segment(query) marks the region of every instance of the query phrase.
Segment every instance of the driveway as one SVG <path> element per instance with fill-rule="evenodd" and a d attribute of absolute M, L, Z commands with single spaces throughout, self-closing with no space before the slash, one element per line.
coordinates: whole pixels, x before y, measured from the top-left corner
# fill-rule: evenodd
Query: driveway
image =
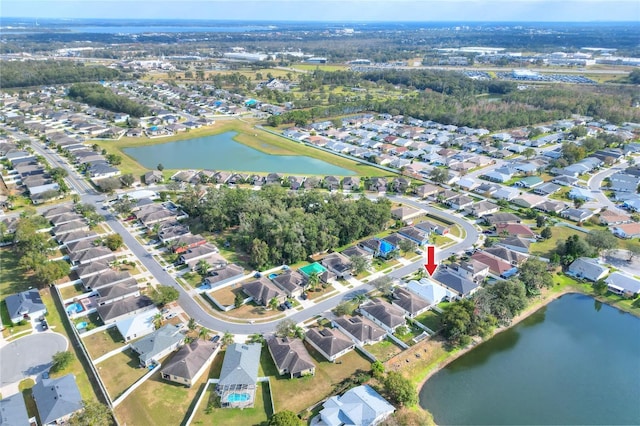
<path fill-rule="evenodd" d="M 52 357 L 55 353 L 67 350 L 68 343 L 65 337 L 60 334 L 48 332 L 25 336 L 7 344 L 0 349 L 0 386 L 2 386 L 20 381 L 27 377 L 39 374 L 49 369 L 52 362 Z"/>

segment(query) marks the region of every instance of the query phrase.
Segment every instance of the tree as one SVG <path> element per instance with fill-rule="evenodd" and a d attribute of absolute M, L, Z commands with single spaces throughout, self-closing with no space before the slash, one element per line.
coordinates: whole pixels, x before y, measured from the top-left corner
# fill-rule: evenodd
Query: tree
<path fill-rule="evenodd" d="M 540 228 L 546 225 L 546 220 L 545 216 L 541 215 L 537 215 L 536 218 L 536 227 Z"/>
<path fill-rule="evenodd" d="M 131 187 L 135 181 L 135 179 L 133 175 L 129 173 L 130 174 L 125 174 L 120 177 L 120 179 L 122 183 L 125 187 Z"/>
<path fill-rule="evenodd" d="M 163 164 L 161 163 L 160 162 L 157 166 L 157 170 L 162 172 L 164 169 L 165 168 Z"/>
<path fill-rule="evenodd" d="M 75 193 L 73 194 L 72 195 L 72 200 L 74 204 L 77 204 L 80 200 L 81 199 L 79 194 Z"/>
<path fill-rule="evenodd" d="M 258 343 L 262 344 L 266 341 L 265 340 L 264 336 L 260 333 L 255 333 L 251 335 L 250 335 L 247 340 L 248 343 Z"/>
<path fill-rule="evenodd" d="M 233 343 L 234 341 L 234 336 L 233 334 L 229 332 L 225 332 L 221 340 L 223 345 L 225 345 L 227 346 Z"/>
<path fill-rule="evenodd" d="M 576 126 L 571 129 L 569 133 L 575 137 L 573 138 L 578 138 L 583 137 L 587 135 L 587 130 L 585 126 Z"/>
<path fill-rule="evenodd" d="M 187 328 L 192 331 L 196 329 L 197 325 L 197 323 L 195 319 L 193 318 L 189 318 L 187 325 Z"/>
<path fill-rule="evenodd" d="M 69 263 L 63 260 L 56 260 L 37 264 L 34 269 L 34 278 L 41 286 L 48 285 L 70 274 L 70 267 Z"/>
<path fill-rule="evenodd" d="M 163 306 L 174 301 L 178 300 L 179 296 L 179 291 L 172 286 L 162 285 L 158 285 L 155 290 L 152 296 L 153 301 L 158 305 Z"/>
<path fill-rule="evenodd" d="M 355 275 L 358 275 L 366 271 L 370 266 L 368 259 L 363 256 L 359 255 L 356 255 L 351 257 L 351 263 L 353 271 Z"/>
<path fill-rule="evenodd" d="M 156 313 L 158 314 L 154 315 L 153 320 L 154 327 L 156 330 L 162 327 L 164 320 L 162 313 Z"/>
<path fill-rule="evenodd" d="M 275 332 L 276 336 L 281 337 L 294 337 L 296 333 L 297 326 L 295 321 L 291 319 L 284 319 L 277 324 Z"/>
<path fill-rule="evenodd" d="M 396 404 L 409 406 L 417 404 L 418 400 L 418 397 L 416 389 L 409 379 L 404 378 L 400 373 L 391 370 L 387 375 L 383 382 L 384 390 L 387 396 Z"/>
<path fill-rule="evenodd" d="M 530 148 L 526 148 L 522 153 L 522 154 L 527 160 L 534 156 L 535 156 L 536 152 L 534 149 L 529 147 Z"/>
<path fill-rule="evenodd" d="M 417 245 L 415 242 L 409 239 L 402 239 L 398 244 L 399 249 L 400 249 L 403 254 L 414 251 L 416 249 Z"/>
<path fill-rule="evenodd" d="M 109 234 L 104 240 L 105 245 L 111 250 L 114 251 L 118 250 L 124 244 L 122 236 L 118 234 Z"/>
<path fill-rule="evenodd" d="M 313 273 L 309 274 L 307 282 L 312 291 L 316 290 L 320 282 L 320 278 L 318 272 L 311 272 Z"/>
<path fill-rule="evenodd" d="M 374 377 L 376 378 L 380 378 L 384 374 L 385 370 L 384 364 L 381 361 L 377 360 L 371 364 L 371 369 Z"/>
<path fill-rule="evenodd" d="M 435 182 L 438 183 L 442 183 L 446 182 L 449 178 L 449 174 L 447 170 L 443 168 L 442 168 L 437 167 L 433 168 L 429 174 L 429 178 Z"/>
<path fill-rule="evenodd" d="M 120 155 L 116 154 L 107 154 L 106 158 L 108 162 L 112 165 L 120 165 L 122 160 L 122 158 Z"/>
<path fill-rule="evenodd" d="M 199 339 L 203 340 L 207 340 L 209 336 L 210 332 L 210 330 L 209 329 L 205 327 L 201 327 L 198 334 Z"/>
<path fill-rule="evenodd" d="M 470 335 L 473 334 L 472 329 L 473 313 L 476 307 L 471 300 L 465 299 L 449 305 L 442 315 L 442 331 L 444 336 L 449 344 L 454 347 L 459 346 L 465 346 L 470 340 Z"/>
<path fill-rule="evenodd" d="M 277 308 L 278 304 L 278 299 L 275 297 L 274 297 L 269 300 L 268 304 L 271 309 L 274 310 Z"/>
<path fill-rule="evenodd" d="M 200 259 L 202 260 L 199 260 L 196 266 L 196 268 L 201 276 L 204 277 L 207 275 L 210 268 L 210 264 L 204 259 Z"/>
<path fill-rule="evenodd" d="M 62 351 L 54 354 L 52 358 L 53 363 L 50 369 L 51 373 L 56 373 L 64 370 L 74 360 L 74 356 L 72 352 L 68 351 Z"/>
<path fill-rule="evenodd" d="M 618 240 L 612 233 L 607 230 L 593 230 L 586 235 L 586 241 L 591 247 L 595 248 L 598 253 L 605 251 L 610 250 L 618 246 Z"/>
<path fill-rule="evenodd" d="M 257 238 L 254 239 L 250 250 L 251 262 L 256 268 L 260 270 L 267 266 L 269 261 L 269 248 L 266 242 L 265 242 Z"/>
<path fill-rule="evenodd" d="M 242 306 L 244 302 L 244 298 L 241 292 L 237 292 L 234 299 L 234 305 L 237 309 L 238 308 Z"/>
<path fill-rule="evenodd" d="M 85 401 L 83 403 L 83 410 L 75 414 L 70 418 L 69 423 L 72 426 L 84 426 L 88 425 L 95 426 L 111 426 L 114 424 L 111 412 L 107 406 L 96 401 Z"/>
<path fill-rule="evenodd" d="M 525 287 L 528 296 L 539 295 L 540 289 L 552 287 L 553 283 L 552 276 L 548 270 L 548 264 L 536 257 L 530 257 L 521 265 L 520 270 L 519 277 Z"/>
<path fill-rule="evenodd" d="M 387 275 L 384 275 L 372 281 L 371 284 L 379 291 L 384 295 L 388 295 L 392 292 L 393 282 L 391 278 Z"/>
<path fill-rule="evenodd" d="M 517 280 L 512 279 L 500 281 L 477 292 L 474 298 L 476 308 L 473 315 L 480 318 L 486 318 L 490 316 L 495 317 L 499 325 L 507 326 L 511 324 L 511 320 L 525 308 L 527 304 L 526 290 L 523 284 Z"/>
<path fill-rule="evenodd" d="M 606 294 L 608 290 L 608 286 L 606 282 L 602 279 L 601 279 L 597 281 L 592 285 L 594 292 L 598 295 L 602 295 Z"/>
<path fill-rule="evenodd" d="M 285 410 L 274 414 L 270 419 L 268 425 L 271 426 L 302 426 L 304 423 L 298 418 L 296 414 L 289 410 Z"/>
<path fill-rule="evenodd" d="M 124 215 L 128 215 L 131 211 L 134 206 L 134 201 L 128 197 L 125 197 L 120 199 L 116 202 L 113 205 L 114 210 L 118 213 Z"/>
<path fill-rule="evenodd" d="M 552 237 L 552 229 L 549 227 L 545 227 L 541 232 L 541 237 L 545 239 L 548 239 Z"/>

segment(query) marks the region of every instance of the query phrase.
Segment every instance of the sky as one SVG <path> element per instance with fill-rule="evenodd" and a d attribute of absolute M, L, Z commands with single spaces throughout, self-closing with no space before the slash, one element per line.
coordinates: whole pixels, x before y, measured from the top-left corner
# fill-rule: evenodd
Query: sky
<path fill-rule="evenodd" d="M 58 18 L 147 19 L 196 19 L 219 20 L 274 21 L 415 21 L 419 22 L 442 21 L 472 22 L 485 21 L 495 22 L 499 21 L 544 22 L 632 21 L 640 22 L 640 0 L 172 0 L 0 0 L 0 24 L 3 17 Z"/>

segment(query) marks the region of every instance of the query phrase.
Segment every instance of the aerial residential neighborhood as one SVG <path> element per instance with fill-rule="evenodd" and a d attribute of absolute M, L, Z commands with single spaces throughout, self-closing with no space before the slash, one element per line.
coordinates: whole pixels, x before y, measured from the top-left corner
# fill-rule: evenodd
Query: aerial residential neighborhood
<path fill-rule="evenodd" d="M 621 374 L 633 378 L 640 305 L 640 138 L 637 42 L 621 35 L 614 50 L 598 25 L 577 25 L 578 40 L 553 23 L 468 27 L 386 23 L 379 26 L 281 23 L 277 25 L 175 21 L 77 23 L 47 18 L 28 25 L 14 17 L 2 35 L 0 100 L 0 425 L 310 425 L 523 424 L 554 423 L 637 424 L 640 419 L 631 407 L 640 379 L 624 385 Z M 584 405 L 593 383 L 574 385 L 587 377 L 598 382 L 610 410 Z M 576 392 L 572 419 L 555 406 L 565 384 Z M 551 389 L 529 394 L 528 382 L 542 377 Z M 579 357 L 616 360 L 608 371 Z M 488 33 L 507 48 L 486 47 Z M 465 376 L 479 368 L 487 379 Z M 537 397 L 543 402 L 534 411 L 529 403 Z M 486 412 L 499 399 L 504 407 Z"/>

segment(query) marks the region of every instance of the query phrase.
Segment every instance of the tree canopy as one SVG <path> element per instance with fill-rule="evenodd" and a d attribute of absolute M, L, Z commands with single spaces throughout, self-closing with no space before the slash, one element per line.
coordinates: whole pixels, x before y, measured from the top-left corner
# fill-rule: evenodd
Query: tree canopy
<path fill-rule="evenodd" d="M 135 117 L 140 117 L 150 115 L 150 108 L 131 100 L 128 97 L 117 95 L 108 88 L 96 83 L 78 83 L 72 85 L 69 89 L 68 96 L 72 99 L 89 105 L 106 109 L 110 111 L 125 113 Z"/>

